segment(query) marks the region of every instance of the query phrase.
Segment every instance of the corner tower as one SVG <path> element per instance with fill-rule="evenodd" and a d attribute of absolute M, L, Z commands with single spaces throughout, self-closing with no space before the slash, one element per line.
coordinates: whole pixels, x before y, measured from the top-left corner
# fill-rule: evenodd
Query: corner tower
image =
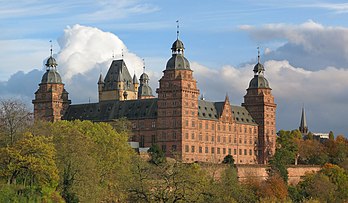
<path fill-rule="evenodd" d="M 168 61 L 162 77 L 159 81 L 159 87 L 156 92 L 158 93 L 158 106 L 157 127 L 158 143 L 166 153 L 167 156 L 172 156 L 174 151 L 180 158 L 183 153 L 183 136 L 184 134 L 193 132 L 198 124 L 198 103 L 199 91 L 197 87 L 196 81 L 193 76 L 193 72 L 190 68 L 189 61 L 184 56 L 184 44 L 177 36 L 177 40 L 172 45 L 172 56 Z"/>
<path fill-rule="evenodd" d="M 254 78 L 250 81 L 247 93 L 244 97 L 244 103 L 242 104 L 249 112 L 255 121 L 258 125 L 258 147 L 257 151 L 258 163 L 262 164 L 266 164 L 271 156 L 275 153 L 276 135 L 276 105 L 274 102 L 274 98 L 271 92 L 271 89 L 267 80 L 264 76 L 265 67 L 260 63 L 260 53 L 258 49 L 258 63 L 255 65 L 253 70 L 254 74 Z"/>
<path fill-rule="evenodd" d="M 52 55 L 52 47 L 51 50 L 51 54 L 47 61 L 45 65 L 46 67 L 46 71 L 42 78 L 41 83 L 39 84 L 39 88 L 35 93 L 35 98 L 32 102 L 34 105 L 34 120 L 41 120 L 48 121 L 52 122 L 60 120 L 69 106 L 71 102 L 68 98 L 68 93 L 65 89 L 60 75 L 57 71 L 57 65 L 58 65 Z"/>

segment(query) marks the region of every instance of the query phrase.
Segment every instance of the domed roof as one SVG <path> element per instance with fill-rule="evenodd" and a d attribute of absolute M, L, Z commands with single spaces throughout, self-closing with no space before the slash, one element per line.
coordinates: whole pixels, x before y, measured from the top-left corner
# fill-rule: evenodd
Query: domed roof
<path fill-rule="evenodd" d="M 56 67 L 58 65 L 55 59 L 51 56 L 47 59 L 47 61 L 45 65 L 48 67 Z"/>
<path fill-rule="evenodd" d="M 150 86 L 146 84 L 142 84 L 142 86 L 141 84 L 138 90 L 138 95 L 141 96 L 153 96 L 152 94 L 152 90 Z"/>
<path fill-rule="evenodd" d="M 149 80 L 149 76 L 145 73 L 144 73 L 140 76 L 140 80 Z"/>
<path fill-rule="evenodd" d="M 50 69 L 48 70 L 47 70 L 45 74 L 42 77 L 41 83 L 62 83 L 61 77 L 59 73 L 54 69 Z"/>
<path fill-rule="evenodd" d="M 249 88 L 270 88 L 269 85 L 269 84 L 266 78 L 261 75 L 255 75 L 253 79 L 251 80 L 249 84 Z"/>
<path fill-rule="evenodd" d="M 181 69 L 191 70 L 190 69 L 190 64 L 188 60 L 182 55 L 176 55 L 174 54 L 168 61 L 166 65 L 166 70 Z"/>
<path fill-rule="evenodd" d="M 264 66 L 260 63 L 258 62 L 254 67 L 253 71 L 255 72 L 253 73 L 260 73 L 265 71 L 265 70 Z"/>
<path fill-rule="evenodd" d="M 182 41 L 178 39 L 172 44 L 172 48 L 170 49 L 175 50 L 180 50 L 178 49 L 183 50 L 184 49 L 184 45 Z"/>

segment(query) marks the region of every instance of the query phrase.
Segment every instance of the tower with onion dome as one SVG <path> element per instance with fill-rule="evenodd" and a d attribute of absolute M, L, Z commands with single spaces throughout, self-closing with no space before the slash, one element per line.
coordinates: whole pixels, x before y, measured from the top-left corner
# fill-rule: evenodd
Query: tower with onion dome
<path fill-rule="evenodd" d="M 258 143 L 255 143 L 255 150 L 257 153 L 258 163 L 262 164 L 266 164 L 270 157 L 275 153 L 276 135 L 276 107 L 269 83 L 264 75 L 265 70 L 264 66 L 260 62 L 260 53 L 258 49 L 258 63 L 254 66 L 253 73 L 254 71 L 254 76 L 250 82 L 247 91 L 247 93 L 244 97 L 244 102 L 242 105 L 248 110 L 250 114 L 258 125 Z"/>
<path fill-rule="evenodd" d="M 45 65 L 46 67 L 46 71 L 42 77 L 41 82 L 38 89 L 35 93 L 35 98 L 32 102 L 34 106 L 34 119 L 37 120 L 49 121 L 52 122 L 60 120 L 69 106 L 71 102 L 68 98 L 68 93 L 65 89 L 60 75 L 57 70 L 58 65 L 55 59 L 52 55 L 52 46 L 51 49 L 51 54 L 47 61 Z"/>

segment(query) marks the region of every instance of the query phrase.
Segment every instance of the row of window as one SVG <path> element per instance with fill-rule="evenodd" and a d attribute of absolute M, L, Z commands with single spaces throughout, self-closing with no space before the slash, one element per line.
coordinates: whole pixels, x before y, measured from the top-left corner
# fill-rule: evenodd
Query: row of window
<path fill-rule="evenodd" d="M 226 131 L 226 126 L 228 126 L 228 131 L 232 132 L 232 126 L 230 125 L 223 125 L 217 124 L 217 130 L 220 131 Z M 249 131 L 247 127 L 244 127 L 244 133 L 248 133 L 249 132 L 249 134 L 257 134 L 257 127 L 251 128 L 253 127 L 249 127 Z M 195 121 L 193 119 L 191 122 L 191 127 L 195 127 L 196 125 Z M 185 120 L 185 126 L 188 127 L 189 125 L 189 120 Z M 212 123 L 211 128 L 211 130 L 215 130 L 215 123 Z M 208 130 L 209 128 L 209 126 L 208 121 L 205 125 L 205 129 Z M 239 132 L 243 133 L 243 128 L 241 125 L 239 128 Z M 202 129 L 202 122 L 199 122 L 199 129 Z M 234 126 L 233 131 L 236 132 L 237 132 L 237 126 Z M 222 129 L 221 127 L 222 125 Z"/>
<path fill-rule="evenodd" d="M 232 155 L 232 150 L 231 148 L 225 149 L 227 148 L 222 148 L 216 147 L 218 148 L 212 147 L 210 149 L 210 153 L 209 151 L 209 147 L 204 147 L 204 153 L 208 153 L 215 154 L 215 148 L 216 150 L 216 154 L 221 154 L 226 155 L 227 153 L 231 155 Z M 203 153 L 203 147 L 199 146 L 197 151 L 196 146 L 191 146 L 191 149 L 189 145 L 185 145 L 185 152 L 190 153 L 194 153 L 198 152 L 199 153 Z M 238 149 L 238 155 L 249 155 L 253 155 L 253 150 L 251 149 Z M 237 149 L 233 149 L 233 155 L 237 155 Z M 249 154 L 248 153 L 249 151 Z"/>
<path fill-rule="evenodd" d="M 205 139 L 204 141 L 209 142 L 209 141 L 214 142 L 215 142 L 215 137 L 216 137 L 216 141 L 219 143 L 232 143 L 232 138 L 230 135 L 229 137 L 223 136 L 214 136 L 215 135 L 209 136 L 208 134 L 205 135 Z M 194 131 L 191 133 L 191 137 L 189 139 L 189 133 L 186 132 L 185 135 L 185 139 L 187 140 L 191 139 L 192 140 L 196 140 Z M 249 144 L 257 143 L 257 138 L 255 135 L 254 140 L 252 136 L 249 137 Z M 244 140 L 244 145 L 248 143 L 247 141 L 248 141 L 247 137 L 243 137 L 245 138 L 243 139 L 240 136 L 239 140 L 239 143 L 242 144 L 243 142 L 242 140 Z M 203 134 L 199 134 L 198 137 L 198 141 L 203 141 Z M 233 143 L 237 143 L 237 137 L 234 137 L 233 139 Z M 220 138 L 222 137 L 222 139 Z M 210 140 L 209 138 L 210 137 Z"/>

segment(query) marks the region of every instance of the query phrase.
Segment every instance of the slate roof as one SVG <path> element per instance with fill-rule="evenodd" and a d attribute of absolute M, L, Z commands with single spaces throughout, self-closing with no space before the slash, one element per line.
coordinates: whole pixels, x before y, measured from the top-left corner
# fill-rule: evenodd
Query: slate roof
<path fill-rule="evenodd" d="M 135 91 L 134 85 L 133 84 L 133 80 L 123 59 L 119 60 L 114 60 L 111 65 L 104 80 L 105 86 L 104 84 L 103 90 L 115 90 L 119 89 L 118 84 L 118 82 L 125 82 L 125 89 L 128 90 Z"/>
<path fill-rule="evenodd" d="M 224 102 L 213 102 L 202 100 L 198 100 L 198 115 L 199 119 L 214 120 L 218 120 L 222 112 Z M 234 119 L 237 123 L 242 124 L 257 125 L 256 123 L 249 113 L 245 107 L 239 106 L 231 105 L 232 114 Z"/>
<path fill-rule="evenodd" d="M 99 103 L 79 104 L 74 105 L 70 105 L 65 114 L 63 118 L 65 120 L 73 120 L 77 119 L 82 120 L 105 121 L 109 121 L 111 120 L 125 117 L 130 120 L 134 119 L 157 118 L 157 98 L 153 99 L 131 100 L 121 101 L 117 100 L 107 101 L 103 101 Z"/>
<path fill-rule="evenodd" d="M 116 100 L 112 101 L 103 101 L 99 103 L 79 104 L 74 105 L 70 105 L 65 114 L 63 118 L 65 120 L 73 120 L 77 119 L 82 120 L 105 121 L 109 121 L 120 118 L 124 117 L 130 120 L 139 119 L 151 118 L 153 119 L 157 118 L 157 111 L 158 107 L 157 104 L 158 98 L 154 98 L 152 99 L 132 100 L 120 101 Z M 211 102 L 202 100 L 198 100 L 198 118 L 206 120 L 218 120 L 219 116 L 221 115 L 224 102 Z M 244 107 L 231 105 L 232 109 L 232 114 L 234 119 L 236 123 L 252 125 L 257 125 L 249 113 Z"/>

